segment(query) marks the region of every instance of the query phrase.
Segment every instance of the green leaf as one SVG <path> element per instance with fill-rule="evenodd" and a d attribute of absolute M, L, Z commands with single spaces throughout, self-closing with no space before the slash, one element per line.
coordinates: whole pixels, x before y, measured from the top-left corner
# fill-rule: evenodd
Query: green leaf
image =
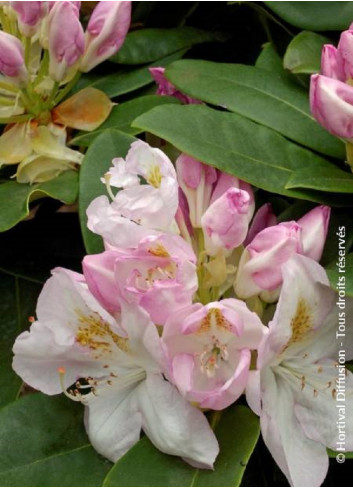
<path fill-rule="evenodd" d="M 155 66 L 166 66 L 173 61 L 181 58 L 185 54 L 186 50 L 181 50 L 157 61 L 149 65 L 136 68 L 127 68 L 100 78 L 89 85 L 102 91 L 112 98 L 132 92 L 154 82 L 148 68 Z"/>
<path fill-rule="evenodd" d="M 353 2 L 349 1 L 327 1 L 323 2 L 319 1 L 303 1 L 299 2 L 295 1 L 265 1 L 264 3 L 274 12 L 285 21 L 299 28 L 304 29 L 317 31 L 332 30 L 343 30 L 348 28 L 353 18 Z"/>
<path fill-rule="evenodd" d="M 0 312 L 1 316 L 0 331 L 0 408 L 16 399 L 22 384 L 21 380 L 12 369 L 12 347 L 17 336 L 21 331 L 29 326 L 28 316 L 34 315 L 37 298 L 41 288 L 41 284 L 25 280 L 0 272 L 0 294 L 2 299 L 0 302 Z"/>
<path fill-rule="evenodd" d="M 117 129 L 128 134 L 135 135 L 141 131 L 136 128 L 132 128 L 131 124 L 134 119 L 140 115 L 156 106 L 168 103 L 173 103 L 180 104 L 179 100 L 174 97 L 154 95 L 149 95 L 147 96 L 139 97 L 115 106 L 112 111 L 109 117 L 97 130 L 90 132 L 81 132 L 70 141 L 70 145 L 83 146 L 89 146 L 96 137 L 109 128 Z"/>
<path fill-rule="evenodd" d="M 111 61 L 121 64 L 135 65 L 153 62 L 159 59 L 170 55 L 180 50 L 189 49 L 193 46 L 202 43 L 215 41 L 217 39 L 214 33 L 209 32 L 192 27 L 181 27 L 179 28 L 171 28 L 167 29 L 157 28 L 142 29 L 129 33 L 126 38 L 122 47 L 117 54 L 110 58 Z"/>
<path fill-rule="evenodd" d="M 324 154 L 343 159 L 345 155 L 345 150 L 342 142 L 322 128 L 310 114 L 308 94 L 297 84 L 268 71 L 262 70 L 256 67 L 237 64 L 226 64 L 195 60 L 179 60 L 166 69 L 166 76 L 179 90 L 213 105 L 217 105 L 247 117 L 276 131 L 294 141 Z"/>
<path fill-rule="evenodd" d="M 78 174 L 74 171 L 66 171 L 59 176 L 52 180 L 44 183 L 31 185 L 27 184 L 21 184 L 14 181 L 10 181 L 0 184 L 0 232 L 5 231 L 13 227 L 20 221 L 29 215 L 29 203 L 34 200 L 44 197 L 51 197 L 67 204 L 73 204 L 77 198 L 78 184 Z"/>
<path fill-rule="evenodd" d="M 100 179 L 108 170 L 112 165 L 112 159 L 116 157 L 124 157 L 135 139 L 131 136 L 114 129 L 107 129 L 93 141 L 86 154 L 83 161 L 80 173 L 79 212 L 80 221 L 83 238 L 86 249 L 88 254 L 103 252 L 103 245 L 102 238 L 87 229 L 87 222 L 86 209 L 95 197 L 106 194 L 106 189 Z"/>
<path fill-rule="evenodd" d="M 330 169 L 322 169 L 315 173 L 309 168 L 304 169 L 299 172 L 294 173 L 289 179 L 287 183 L 286 188 L 290 189 L 295 188 L 306 188 L 320 190 L 329 192 L 348 193 L 353 193 L 353 174 L 343 171 L 338 168 L 333 167 Z"/>
<path fill-rule="evenodd" d="M 255 65 L 257 68 L 262 69 L 280 74 L 284 73 L 282 60 L 272 43 L 269 42 L 264 44 L 260 53 L 256 61 Z"/>
<path fill-rule="evenodd" d="M 164 454 L 156 449 L 146 437 L 136 444 L 123 458 L 118 461 L 107 475 L 103 485 L 107 487 L 121 487 L 146 486 L 151 487 L 196 486 L 225 487 L 229 486 L 238 487 L 240 483 L 247 464 L 259 437 L 259 420 L 246 406 L 234 406 L 220 414 L 221 418 L 214 431 L 220 444 L 220 453 L 216 461 L 214 471 L 196 469 L 188 465 L 180 459 Z"/>
<path fill-rule="evenodd" d="M 139 117 L 134 121 L 133 125 L 150 132 L 170 142 L 180 150 L 207 164 L 214 166 L 221 170 L 234 175 L 258 187 L 271 192 L 331 205 L 352 205 L 352 200 L 350 196 L 338 196 L 334 194 L 323 194 L 316 191 L 303 189 L 287 189 L 286 184 L 294 172 L 301 171 L 305 168 L 310 168 L 315 173 L 336 167 L 326 160 L 311 152 L 292 143 L 276 132 L 257 124 L 237 114 L 218 111 L 201 105 L 173 106 L 156 107 Z"/>
<path fill-rule="evenodd" d="M 100 486 L 105 475 L 111 466 L 109 462 L 97 455 L 89 443 L 83 427 L 83 419 L 82 406 L 68 400 L 62 396 L 51 397 L 40 394 L 35 394 L 26 396 L 2 409 L 0 413 L 0 476 L 1 484 L 5 486 L 35 486 L 39 487 L 56 486 L 62 487 L 69 486 Z"/>
<path fill-rule="evenodd" d="M 343 285 L 342 278 L 339 283 L 339 278 L 344 276 L 344 288 L 346 296 L 353 297 L 353 253 L 346 254 L 345 261 L 339 261 L 339 237 L 337 237 L 337 257 L 334 262 L 330 264 L 326 271 L 330 280 L 332 288 L 336 289 L 338 284 Z M 346 245 L 346 241 L 344 238 L 341 242 L 343 246 L 341 249 L 347 252 Z"/>
<path fill-rule="evenodd" d="M 308 74 L 320 72 L 321 60 L 321 52 L 324 44 L 331 43 L 328 38 L 312 32 L 304 31 L 295 36 L 294 39 L 289 43 L 283 61 L 284 68 L 294 73 L 303 73 Z"/>

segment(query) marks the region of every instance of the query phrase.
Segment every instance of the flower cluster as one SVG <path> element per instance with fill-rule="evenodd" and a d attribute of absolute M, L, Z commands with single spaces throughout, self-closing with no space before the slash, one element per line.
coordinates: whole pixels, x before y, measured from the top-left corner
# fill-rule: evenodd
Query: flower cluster
<path fill-rule="evenodd" d="M 5 130 L 0 139 L 0 165 L 17 165 L 16 180 L 21 183 L 43 182 L 56 176 L 63 171 L 74 167 L 82 161 L 82 154 L 66 147 L 67 134 L 66 127 L 89 131 L 99 126 L 108 116 L 113 105 L 105 94 L 91 87 L 82 90 L 60 104 L 77 82 L 81 74 L 87 72 L 116 52 L 123 43 L 130 24 L 131 2 L 99 2 L 92 14 L 85 33 L 79 19 L 80 2 L 72 1 L 47 2 L 43 1 L 2 1 L 0 5 L 0 117 L 0 123 L 6 124 Z"/>
<path fill-rule="evenodd" d="M 335 448 L 337 434 L 335 410 L 338 372 L 336 364 L 337 346 L 334 333 L 337 326 L 336 294 L 330 287 L 326 272 L 319 264 L 327 232 L 330 208 L 318 206 L 297 221 L 279 222 L 267 203 L 255 212 L 255 199 L 250 185 L 204 164 L 185 154 L 179 156 L 174 166 L 163 152 L 141 141 L 133 143 L 125 159 L 117 158 L 102 180 L 106 184 L 111 201 L 104 195 L 95 199 L 88 208 L 88 228 L 104 238 L 105 252 L 83 258 L 83 275 L 57 268 L 44 287 L 38 301 L 37 318 L 29 332 L 21 333 L 14 346 L 14 370 L 31 386 L 50 395 L 62 393 L 86 405 L 85 423 L 90 440 L 98 452 L 115 462 L 138 440 L 142 429 L 156 447 L 166 453 L 179 456 L 198 468 L 212 468 L 220 448 L 204 412 L 228 408 L 245 392 L 249 406 L 260 416 L 263 437 L 274 458 L 292 485 L 321 485 L 328 468 L 327 447 Z M 346 371 L 347 401 L 352 407 L 353 377 Z M 347 419 L 347 449 L 353 448 L 353 422 Z M 353 306 L 347 301 L 347 315 Z"/>

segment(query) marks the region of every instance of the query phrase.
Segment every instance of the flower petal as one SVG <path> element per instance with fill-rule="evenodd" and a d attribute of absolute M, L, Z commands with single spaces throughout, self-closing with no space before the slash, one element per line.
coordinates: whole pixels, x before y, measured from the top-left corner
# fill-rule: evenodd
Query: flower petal
<path fill-rule="evenodd" d="M 0 164 L 16 164 L 18 163 L 30 155 L 32 151 L 30 138 L 28 132 L 28 125 L 26 122 L 21 124 L 16 124 L 6 131 L 0 136 Z"/>
<path fill-rule="evenodd" d="M 109 115 L 114 104 L 110 100 L 104 93 L 99 90 L 92 87 L 88 87 L 81 90 L 68 99 L 63 102 L 52 111 L 53 122 L 76 129 L 87 131 L 93 131 L 105 121 Z"/>
<path fill-rule="evenodd" d="M 144 383 L 140 383 L 138 397 L 139 410 L 142 414 L 143 429 L 155 446 L 162 452 L 183 457 L 204 468 L 211 468 L 219 451 L 217 440 L 204 415 L 196 408 L 192 406 L 178 393 L 177 389 L 159 375 L 149 375 Z"/>

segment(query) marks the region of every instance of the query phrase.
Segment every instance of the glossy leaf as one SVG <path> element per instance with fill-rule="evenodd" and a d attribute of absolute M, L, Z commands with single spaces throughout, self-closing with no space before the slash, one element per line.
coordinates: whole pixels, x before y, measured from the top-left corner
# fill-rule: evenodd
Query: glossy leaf
<path fill-rule="evenodd" d="M 21 379 L 16 375 L 12 369 L 12 346 L 17 336 L 21 331 L 29 326 L 28 316 L 34 315 L 37 298 L 41 288 L 41 284 L 34 281 L 25 280 L 8 274 L 0 272 L 0 292 L 2 300 L 0 302 L 0 311 L 1 315 L 0 330 L 0 408 L 16 399 L 22 384 Z"/>
<path fill-rule="evenodd" d="M 256 67 L 262 69 L 269 71 L 275 72 L 279 74 L 285 73 L 283 69 L 283 65 L 282 60 L 272 43 L 268 42 L 268 43 L 264 44 L 255 64 Z"/>
<path fill-rule="evenodd" d="M 83 427 L 83 417 L 82 406 L 66 399 L 62 396 L 51 397 L 40 394 L 33 394 L 24 397 L 14 403 L 8 405 L 0 411 L 0 479 L 3 486 L 35 486 L 39 487 L 54 486 L 100 486 L 105 475 L 111 466 L 109 462 L 98 455 L 90 445 Z"/>
<path fill-rule="evenodd" d="M 324 154 L 343 159 L 345 154 L 343 143 L 331 135 L 319 125 L 310 113 L 308 95 L 305 91 L 295 83 L 276 74 L 251 66 L 236 64 L 226 64 L 195 60 L 180 60 L 167 67 L 166 74 L 169 80 L 181 91 L 193 97 L 238 113 L 275 130 L 292 140 Z"/>
<path fill-rule="evenodd" d="M 78 173 L 75 171 L 67 171 L 51 181 L 39 184 L 21 184 L 14 181 L 10 181 L 0 184 L 0 232 L 5 231 L 16 225 L 20 221 L 29 215 L 29 203 L 43 197 L 51 197 L 70 205 L 76 201 L 78 188 Z"/>
<path fill-rule="evenodd" d="M 93 81 L 90 85 L 102 91 L 112 98 L 132 92 L 135 90 L 142 88 L 154 82 L 148 68 L 154 66 L 166 66 L 170 63 L 180 58 L 185 54 L 186 50 L 180 50 L 173 54 L 164 58 L 158 60 L 152 64 L 134 68 L 125 68 L 115 73 L 110 74 Z"/>
<path fill-rule="evenodd" d="M 289 179 L 287 183 L 286 188 L 290 189 L 295 188 L 306 188 L 320 190 L 330 192 L 349 193 L 353 193 L 353 174 L 346 172 L 334 167 L 331 169 L 322 169 L 318 172 L 314 172 L 310 169 L 304 169 L 293 174 Z"/>
<path fill-rule="evenodd" d="M 139 133 L 139 129 L 131 127 L 131 123 L 135 118 L 154 107 L 168 103 L 171 104 L 175 103 L 179 104 L 180 102 L 174 97 L 154 95 L 149 95 L 136 98 L 118 105 L 114 107 L 109 117 L 97 130 L 90 132 L 82 132 L 80 133 L 70 141 L 70 145 L 83 146 L 89 146 L 96 137 L 109 128 L 117 129 L 128 134 L 135 135 Z"/>
<path fill-rule="evenodd" d="M 311 168 L 313 172 L 328 171 L 336 167 L 326 160 L 311 152 L 292 143 L 273 130 L 257 124 L 237 114 L 218 111 L 200 105 L 178 106 L 173 105 L 155 108 L 136 119 L 133 124 L 166 140 L 182 151 L 204 162 L 236 176 L 258 187 L 274 193 L 310 200 L 315 202 L 339 205 L 352 204 L 352 196 L 346 198 L 342 195 L 338 198 L 336 194 L 322 194 L 316 191 L 303 189 L 287 189 L 286 185 L 293 173 L 302 171 L 306 168 Z"/>
<path fill-rule="evenodd" d="M 220 453 L 216 461 L 214 471 L 196 469 L 188 465 L 180 459 L 164 454 L 156 449 L 146 437 L 139 442 L 119 461 L 115 465 L 107 475 L 103 485 L 109 487 L 121 487 L 146 486 L 151 487 L 170 486 L 207 486 L 214 487 L 239 486 L 248 461 L 259 437 L 259 420 L 246 406 L 233 406 L 220 415 L 220 420 L 216 427 L 215 432 L 220 445 Z"/>
<path fill-rule="evenodd" d="M 342 30 L 347 29 L 353 18 L 353 3 L 350 1 L 329 1 L 325 2 L 307 1 L 298 2 L 280 1 L 265 1 L 264 3 L 274 12 L 285 21 L 299 28 L 317 31 L 334 30 Z"/>
<path fill-rule="evenodd" d="M 213 33 L 191 27 L 181 27 L 179 28 L 168 28 L 170 29 L 155 28 L 143 29 L 134 31 L 128 34 L 122 47 L 117 54 L 110 58 L 111 61 L 121 64 L 134 65 L 153 62 L 159 59 L 170 55 L 182 49 L 188 49 L 197 44 L 214 41 L 216 37 Z"/>
<path fill-rule="evenodd" d="M 353 297 L 353 253 L 347 254 L 346 241 L 344 238 L 341 242 L 343 247 L 339 248 L 339 237 L 337 237 L 337 257 L 334 261 L 328 268 L 327 271 L 332 287 L 335 289 L 337 288 L 337 284 L 340 283 L 342 288 L 342 282 L 339 282 L 339 277 L 344 277 L 344 286 L 345 294 L 349 297 Z M 345 261 L 339 261 L 339 249 L 346 251 Z M 347 328 L 349 325 L 347 323 Z"/>
<path fill-rule="evenodd" d="M 290 43 L 287 48 L 283 61 L 284 68 L 294 73 L 303 73 L 308 74 L 320 72 L 321 58 L 321 52 L 324 44 L 330 43 L 330 40 L 326 37 L 320 35 L 313 32 L 303 31 L 296 36 Z"/>
<path fill-rule="evenodd" d="M 103 251 L 103 243 L 101 237 L 88 230 L 86 225 L 87 223 L 86 209 L 93 199 L 101 195 L 107 194 L 104 184 L 100 180 L 108 170 L 112 164 L 112 159 L 116 157 L 125 157 L 130 146 L 135 139 L 129 135 L 113 129 L 107 129 L 93 141 L 84 158 L 80 172 L 79 213 L 82 233 L 87 253 L 98 253 Z"/>

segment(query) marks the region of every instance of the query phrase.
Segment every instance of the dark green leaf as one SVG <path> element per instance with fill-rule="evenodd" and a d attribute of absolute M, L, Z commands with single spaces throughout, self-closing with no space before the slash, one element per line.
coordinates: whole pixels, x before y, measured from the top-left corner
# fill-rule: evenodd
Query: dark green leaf
<path fill-rule="evenodd" d="M 0 296 L 1 294 L 0 308 L 1 317 L 0 330 L 0 407 L 4 406 L 9 403 L 15 400 L 21 387 L 22 383 L 21 379 L 16 375 L 12 369 L 12 347 L 17 336 L 21 331 L 29 326 L 28 316 L 34 315 L 36 300 L 41 288 L 41 284 L 25 280 L 0 272 Z"/>
<path fill-rule="evenodd" d="M 347 29 L 353 18 L 353 2 L 349 1 L 327 1 L 323 2 L 311 1 L 265 1 L 264 3 L 276 14 L 287 22 L 299 28 L 317 31 L 332 30 L 342 30 Z"/>
<path fill-rule="evenodd" d="M 323 45 L 331 41 L 325 37 L 312 32 L 304 31 L 296 36 L 290 43 L 287 48 L 283 61 L 284 68 L 285 68 L 293 73 L 304 73 L 308 74 L 320 72 L 321 58 L 321 53 Z"/>
<path fill-rule="evenodd" d="M 328 449 L 327 450 L 328 454 L 330 458 L 336 458 L 337 454 L 340 453 L 344 453 L 344 455 L 346 459 L 353 459 L 353 452 L 338 452 Z"/>
<path fill-rule="evenodd" d="M 260 69 L 262 69 L 280 74 L 284 73 L 282 60 L 272 43 L 268 42 L 262 48 L 261 52 L 256 61 L 255 66 Z"/>
<path fill-rule="evenodd" d="M 310 200 L 315 202 L 339 205 L 352 204 L 352 198 L 343 196 L 338 198 L 336 194 L 322 194 L 316 191 L 301 189 L 287 189 L 286 184 L 293 173 L 310 167 L 314 173 L 327 169 L 336 168 L 331 163 L 311 152 L 292 143 L 276 132 L 252 122 L 248 119 L 236 114 L 218 111 L 199 105 L 177 106 L 173 105 L 154 108 L 134 121 L 133 125 L 150 132 L 170 142 L 180 150 L 204 162 L 236 176 L 258 187 L 274 193 Z"/>
<path fill-rule="evenodd" d="M 10 181 L 0 184 L 0 232 L 7 230 L 29 215 L 29 202 L 47 196 L 61 201 L 67 204 L 73 204 L 77 198 L 78 184 L 78 174 L 74 171 L 67 171 L 56 178 L 50 181 L 44 183 L 31 185 L 27 184 L 21 184 L 14 181 Z"/>
<path fill-rule="evenodd" d="M 79 185 L 80 189 L 79 198 L 79 213 L 82 233 L 87 253 L 98 253 L 103 251 L 103 243 L 101 237 L 92 233 L 87 228 L 87 222 L 86 209 L 95 197 L 106 194 L 106 190 L 100 179 L 108 170 L 112 164 L 112 159 L 116 157 L 125 157 L 130 145 L 136 140 L 132 136 L 113 129 L 108 129 L 97 137 L 89 148 L 84 158 L 80 173 L 80 181 Z"/>
<path fill-rule="evenodd" d="M 220 453 L 216 461 L 214 471 L 194 469 L 180 459 L 160 453 L 149 441 L 146 437 L 138 443 L 119 461 L 115 465 L 107 475 L 103 486 L 112 487 L 121 487 L 146 486 L 151 487 L 170 486 L 203 486 L 216 487 L 239 486 L 248 461 L 259 437 L 259 420 L 246 406 L 233 406 L 225 412 L 219 414 L 221 418 L 215 430 L 216 435 L 220 445 Z"/>
<path fill-rule="evenodd" d="M 341 287 L 343 282 L 339 282 L 339 277 L 344 277 L 344 286 L 345 294 L 350 297 L 353 297 L 353 253 L 347 254 L 345 257 L 345 261 L 339 261 L 339 239 L 337 236 L 337 257 L 332 264 L 328 266 L 327 272 L 332 286 L 335 290 L 337 288 L 337 284 L 340 283 Z M 346 246 L 346 242 L 344 239 L 342 242 L 343 246 L 341 249 L 347 251 Z"/>
<path fill-rule="evenodd" d="M 290 189 L 295 188 L 306 188 L 330 192 L 347 193 L 353 193 L 353 174 L 346 172 L 334 167 L 330 169 L 321 169 L 317 172 L 313 172 L 309 167 L 293 174 L 289 179 L 287 183 L 286 188 Z"/>
<path fill-rule="evenodd" d="M 112 111 L 109 117 L 97 130 L 90 132 L 82 132 L 80 133 L 70 141 L 70 145 L 85 146 L 89 146 L 94 139 L 104 131 L 109 128 L 117 129 L 128 134 L 135 135 L 141 132 L 137 129 L 131 127 L 131 124 L 134 119 L 140 115 L 156 106 L 168 103 L 180 103 L 175 97 L 152 95 L 139 97 L 115 106 Z"/>
<path fill-rule="evenodd" d="M 154 66 L 166 66 L 173 61 L 181 58 L 185 54 L 185 50 L 181 50 L 165 58 L 156 61 L 156 62 L 149 65 L 136 68 L 127 68 L 100 78 L 89 85 L 102 91 L 112 98 L 129 93 L 154 82 L 148 68 Z"/>
<path fill-rule="evenodd" d="M 139 64 L 150 63 L 174 53 L 180 50 L 188 49 L 197 44 L 214 41 L 217 37 L 212 33 L 192 27 L 182 27 L 180 28 L 172 28 L 166 29 L 156 28 L 144 29 L 135 31 L 128 34 L 121 49 L 115 55 L 110 58 L 111 61 L 121 64 L 135 65 Z"/>
<path fill-rule="evenodd" d="M 89 443 L 83 427 L 83 419 L 82 406 L 68 400 L 62 396 L 49 397 L 40 394 L 26 396 L 2 409 L 0 413 L 0 478 L 2 486 L 35 486 L 39 487 L 56 486 L 62 487 L 69 486 L 100 486 L 105 475 L 111 466 L 109 462 L 97 455 Z"/>
<path fill-rule="evenodd" d="M 251 66 L 235 64 L 226 64 L 195 60 L 180 60 L 169 66 L 166 71 L 167 78 L 180 90 L 196 98 L 238 113 L 275 130 L 292 140 L 324 154 L 343 159 L 345 154 L 343 143 L 323 129 L 310 114 L 308 94 L 295 83 L 276 74 Z"/>

